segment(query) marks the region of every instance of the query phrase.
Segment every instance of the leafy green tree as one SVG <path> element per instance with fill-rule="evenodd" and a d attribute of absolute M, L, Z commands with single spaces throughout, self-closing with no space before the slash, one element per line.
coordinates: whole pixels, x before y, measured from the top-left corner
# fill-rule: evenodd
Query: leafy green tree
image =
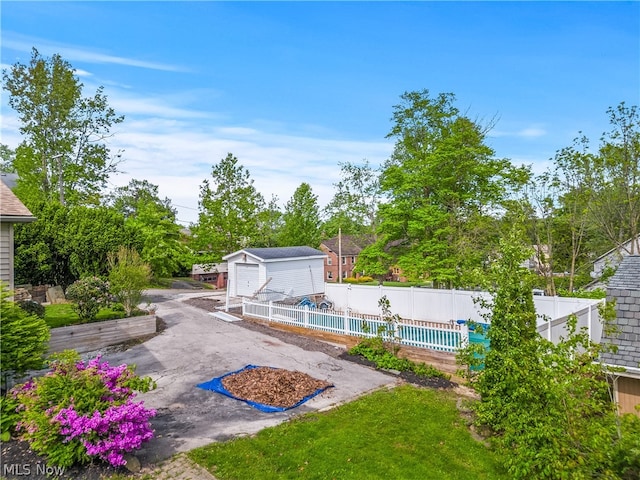
<path fill-rule="evenodd" d="M 111 134 L 111 128 L 124 120 L 109 105 L 101 86 L 92 97 L 82 97 L 82 84 L 75 75 L 73 67 L 58 54 L 46 59 L 33 49 L 30 63 L 25 65 L 18 62 L 9 69 L 3 70 L 3 87 L 9 94 L 8 104 L 18 113 L 23 141 L 17 149 L 13 165 L 19 176 L 16 195 L 29 205 L 41 201 L 59 200 L 63 204 L 76 204 L 97 203 L 99 191 L 105 186 L 109 174 L 115 172 L 120 154 L 112 155 L 105 141 Z"/>
<path fill-rule="evenodd" d="M 273 194 L 271 199 L 265 208 L 261 210 L 258 216 L 259 230 L 258 237 L 255 242 L 255 247 L 275 247 L 279 246 L 279 239 L 281 235 L 281 231 L 283 226 L 283 214 L 278 204 L 279 198 Z"/>
<path fill-rule="evenodd" d="M 635 417 L 618 420 L 604 368 L 598 361 L 601 345 L 590 342 L 586 328 L 577 331 L 575 317 L 568 320 L 568 335 L 555 345 L 541 337 L 536 330 L 536 314 L 532 297 L 532 274 L 521 266 L 521 262 L 531 253 L 526 246 L 527 242 L 517 224 L 501 243 L 501 252 L 491 271 L 490 282 L 491 302 L 480 302 L 491 310 L 487 316 L 491 324 L 487 334 L 490 340 L 490 350 L 486 353 L 484 369 L 474 383 L 482 399 L 476 406 L 477 422 L 494 432 L 493 440 L 512 479 L 609 478 L 631 478 L 639 473 L 637 461 L 629 458 L 624 449 L 637 448 L 640 431 L 640 419 Z"/>
<path fill-rule="evenodd" d="M 614 246 L 622 248 L 625 242 L 630 238 L 636 239 L 640 233 L 640 113 L 637 106 L 627 106 L 623 101 L 615 108 L 608 108 L 608 113 L 612 130 L 605 134 L 595 163 L 594 184 L 596 190 L 591 205 L 591 213 L 598 227 Z M 639 242 L 632 242 L 628 253 L 637 254 L 640 250 Z"/>
<path fill-rule="evenodd" d="M 44 320 L 36 315 L 30 315 L 12 301 L 10 292 L 5 284 L 0 284 L 0 342 L 2 346 L 0 350 L 0 373 L 2 377 L 2 388 L 5 392 L 12 377 L 19 377 L 29 370 L 41 368 L 48 348 L 49 329 Z"/>
<path fill-rule="evenodd" d="M 5 173 L 15 173 L 14 161 L 15 157 L 15 152 L 11 148 L 4 144 L 0 144 L 0 172 Z"/>
<path fill-rule="evenodd" d="M 432 99 L 427 90 L 402 94 L 402 104 L 394 106 L 394 125 L 388 136 L 396 139 L 394 152 L 383 168 L 380 180 L 382 193 L 388 197 L 388 201 L 381 204 L 379 232 L 385 234 L 385 241 L 395 243 L 397 263 L 409 278 L 428 278 L 436 284 L 456 286 L 466 283 L 465 274 L 481 265 L 495 246 L 488 240 L 495 237 L 490 214 L 500 208 L 511 188 L 521 184 L 528 179 L 528 170 L 514 168 L 509 161 L 495 158 L 493 150 L 485 144 L 487 129 L 462 115 L 454 105 L 454 94 L 441 94 Z"/>
<path fill-rule="evenodd" d="M 38 220 L 28 224 L 15 225 L 15 262 L 16 282 L 23 283 L 60 285 L 66 287 L 81 277 L 94 275 L 106 276 L 108 272 L 108 254 L 118 249 L 120 245 L 131 245 L 135 243 L 137 232 L 127 229 L 122 215 L 110 208 L 105 207 L 63 206 L 55 202 L 37 204 L 31 209 Z"/>
<path fill-rule="evenodd" d="M 317 202 L 317 195 L 313 194 L 311 186 L 303 182 L 296 190 L 291 199 L 287 202 L 283 216 L 283 226 L 281 231 L 279 244 L 282 246 L 299 246 L 304 245 L 316 248 L 320 242 L 320 221 L 319 208 Z"/>
<path fill-rule="evenodd" d="M 211 180 L 205 179 L 200 188 L 199 215 L 198 224 L 191 229 L 194 235 L 194 246 L 196 250 L 209 253 L 212 261 L 219 261 L 225 255 L 251 245 L 259 239 L 259 217 L 264 205 L 264 199 L 254 186 L 248 170 L 238 163 L 238 159 L 230 153 L 222 160 L 212 168 Z"/>
<path fill-rule="evenodd" d="M 109 255 L 109 277 L 110 291 L 118 302 L 122 304 L 128 317 L 131 316 L 142 299 L 143 291 L 148 284 L 151 276 L 151 269 L 149 265 L 143 261 L 138 253 L 133 249 L 123 246 L 121 246 L 117 253 Z"/>
<path fill-rule="evenodd" d="M 328 238 L 337 235 L 340 229 L 343 234 L 354 235 L 374 235 L 376 231 L 378 206 L 380 202 L 380 188 L 377 171 L 373 169 L 366 159 L 363 164 L 356 164 L 348 162 L 340 163 L 341 173 L 341 180 L 334 185 L 336 189 L 334 196 L 324 210 L 324 214 L 327 219 L 323 226 L 323 235 Z"/>
<path fill-rule="evenodd" d="M 593 175 L 594 155 L 589 152 L 589 143 L 587 137 L 583 136 L 574 140 L 573 145 L 562 149 L 556 153 L 554 160 L 554 183 L 559 186 L 560 193 L 555 216 L 557 232 L 554 236 L 558 239 L 556 249 L 556 264 L 564 267 L 561 271 L 569 271 L 568 291 L 573 293 L 578 265 L 589 260 L 584 249 L 590 236 L 592 222 L 589 213 L 590 206 L 595 199 L 593 187 Z M 562 248 L 563 244 L 569 248 L 565 254 Z"/>
<path fill-rule="evenodd" d="M 158 186 L 152 184 L 146 180 L 138 180 L 134 179 L 126 186 L 117 188 L 108 198 L 108 202 L 115 209 L 124 214 L 126 227 L 137 234 L 137 247 L 143 260 L 151 266 L 154 276 L 159 277 L 171 277 L 187 267 L 182 263 L 188 254 L 186 245 L 182 240 L 180 231 L 181 227 L 176 223 L 174 210 L 171 206 L 171 202 L 168 198 L 160 199 L 158 192 Z"/>

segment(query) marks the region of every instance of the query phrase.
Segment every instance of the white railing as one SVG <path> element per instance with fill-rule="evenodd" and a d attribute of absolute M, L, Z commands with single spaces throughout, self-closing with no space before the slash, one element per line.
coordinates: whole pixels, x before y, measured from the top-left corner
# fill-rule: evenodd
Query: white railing
<path fill-rule="evenodd" d="M 261 319 L 276 323 L 345 335 L 365 337 L 374 337 L 388 325 L 380 315 L 355 314 L 347 310 L 341 311 L 313 309 L 306 306 L 302 307 L 243 299 L 242 308 L 242 315 Z M 394 337 L 399 344 L 448 352 L 456 352 L 459 347 L 467 343 L 468 339 L 468 330 L 466 325 L 461 325 L 455 322 L 439 322 L 408 320 L 403 320 L 395 325 L 396 331 Z M 392 335 L 382 333 L 385 340 L 392 340 Z"/>
<path fill-rule="evenodd" d="M 491 298 L 487 292 L 437 289 L 413 287 L 395 287 L 325 283 L 325 296 L 339 310 L 348 310 L 362 314 L 374 314 L 380 311 L 377 301 L 385 295 L 390 302 L 392 311 L 407 319 L 426 321 L 444 322 L 460 320 L 469 320 L 482 323 L 487 322 L 486 315 L 490 312 L 482 306 L 481 299 L 490 302 Z M 534 296 L 534 303 L 538 319 L 538 330 L 544 337 L 556 342 L 566 329 L 567 318 L 574 313 L 579 317 L 578 327 L 588 326 L 591 341 L 600 342 L 602 327 L 597 305 L 605 300 L 543 296 Z M 552 322 L 552 329 L 548 329 L 549 318 Z"/>

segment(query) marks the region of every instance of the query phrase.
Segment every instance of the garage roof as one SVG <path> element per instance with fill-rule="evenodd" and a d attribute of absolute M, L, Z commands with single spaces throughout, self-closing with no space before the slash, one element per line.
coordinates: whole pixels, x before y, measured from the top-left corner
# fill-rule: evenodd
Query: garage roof
<path fill-rule="evenodd" d="M 274 261 L 298 258 L 321 257 L 326 257 L 325 253 L 319 250 L 306 246 L 295 246 L 291 247 L 252 248 L 246 248 L 223 257 L 224 261 L 239 254 L 245 253 L 254 257 L 262 261 Z"/>

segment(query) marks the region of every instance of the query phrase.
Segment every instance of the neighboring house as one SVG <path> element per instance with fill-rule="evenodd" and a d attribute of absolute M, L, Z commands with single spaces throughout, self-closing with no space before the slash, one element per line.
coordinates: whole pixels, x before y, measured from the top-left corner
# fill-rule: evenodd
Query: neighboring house
<path fill-rule="evenodd" d="M 634 239 L 630 239 L 621 246 L 614 248 L 597 258 L 594 262 L 593 269 L 590 275 L 592 278 L 597 279 L 601 278 L 606 268 L 615 268 L 619 265 L 623 258 L 632 252 L 637 255 L 640 254 L 640 234 Z"/>
<path fill-rule="evenodd" d="M 549 275 L 551 269 L 548 261 L 549 257 L 549 245 L 532 245 L 534 252 L 529 259 L 526 260 L 520 265 L 539 275 Z"/>
<path fill-rule="evenodd" d="M 263 295 L 260 299 L 272 299 L 303 296 L 324 293 L 323 267 L 326 254 L 319 250 L 304 246 L 293 247 L 257 248 L 246 248 L 230 254 L 222 258 L 228 262 L 228 296 L 233 297 L 243 296 L 248 297 L 254 297 L 260 292 L 264 294 L 269 293 L 273 296 Z"/>
<path fill-rule="evenodd" d="M 617 352 L 606 352 L 601 355 L 602 363 L 612 366 L 623 367 L 626 371 L 613 374 L 614 396 L 620 413 L 634 413 L 640 417 L 640 411 L 636 411 L 634 407 L 640 404 L 640 255 L 627 255 L 622 260 L 615 274 L 610 278 L 607 289 L 607 301 L 616 300 L 616 316 L 615 323 L 619 331 L 612 335 L 603 335 L 601 342 L 613 344 L 617 347 Z"/>
<path fill-rule="evenodd" d="M 36 219 L 23 203 L 15 196 L 11 190 L 5 183 L 3 179 L 0 183 L 0 280 L 8 285 L 12 291 L 14 287 L 14 224 L 31 222 Z"/>
<path fill-rule="evenodd" d="M 340 278 L 356 277 L 360 275 L 355 270 L 355 266 L 358 256 L 362 250 L 373 242 L 373 238 L 369 236 L 340 235 L 323 241 L 320 245 L 319 249 L 327 255 L 324 265 L 324 278 L 326 282 L 339 282 Z"/>
<path fill-rule="evenodd" d="M 211 284 L 220 289 L 226 288 L 228 277 L 228 264 L 225 262 L 217 264 L 206 264 L 202 265 L 196 264 L 192 265 L 191 278 L 194 280 Z"/>

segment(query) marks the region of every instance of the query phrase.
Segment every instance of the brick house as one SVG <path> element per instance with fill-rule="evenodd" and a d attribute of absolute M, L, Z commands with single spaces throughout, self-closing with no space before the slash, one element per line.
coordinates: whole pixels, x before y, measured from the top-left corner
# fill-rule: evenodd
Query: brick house
<path fill-rule="evenodd" d="M 321 243 L 319 249 L 327 255 L 324 265 L 324 278 L 326 282 L 339 282 L 341 278 L 358 277 L 359 273 L 355 271 L 355 266 L 358 256 L 363 249 L 373 242 L 373 238 L 369 236 L 342 235 L 341 238 L 338 236 L 325 240 Z"/>
<path fill-rule="evenodd" d="M 228 279 L 228 266 L 226 262 L 214 264 L 202 264 L 204 265 L 196 264 L 192 265 L 191 278 L 194 280 L 203 282 L 215 285 L 217 289 L 222 289 L 226 288 Z"/>
<path fill-rule="evenodd" d="M 612 374 L 615 400 L 621 413 L 633 413 L 640 416 L 640 411 L 635 409 L 635 405 L 640 405 L 640 255 L 626 255 L 622 260 L 615 274 L 610 278 L 607 290 L 607 301 L 616 300 L 616 318 L 613 323 L 618 327 L 618 332 L 612 335 L 603 335 L 602 343 L 614 344 L 617 348 L 617 352 L 606 352 L 601 355 L 601 362 L 609 366 L 623 367 L 625 371 Z"/>

